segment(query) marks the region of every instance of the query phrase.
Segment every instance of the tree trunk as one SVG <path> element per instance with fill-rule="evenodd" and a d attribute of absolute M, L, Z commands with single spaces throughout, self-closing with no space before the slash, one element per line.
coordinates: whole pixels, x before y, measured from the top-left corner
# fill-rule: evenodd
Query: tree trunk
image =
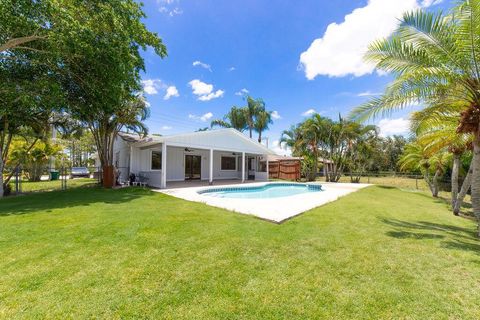
<path fill-rule="evenodd" d="M 102 173 L 103 177 L 102 182 L 104 188 L 111 188 L 114 186 L 115 182 L 115 180 L 114 167 L 110 165 L 106 166 L 103 166 Z"/>
<path fill-rule="evenodd" d="M 440 174 L 440 171 L 438 170 L 436 170 L 435 175 L 434 175 L 432 184 L 433 184 L 432 192 L 432 196 L 436 198 L 438 197 L 439 187 L 438 182 L 438 178 Z"/>
<path fill-rule="evenodd" d="M 457 153 L 454 153 L 453 158 L 453 162 L 451 180 L 451 204 L 453 209 L 455 207 L 455 203 L 458 195 L 458 190 L 459 186 L 458 181 L 459 175 L 460 161 L 460 157 L 461 155 Z"/>
<path fill-rule="evenodd" d="M 472 179 L 471 190 L 471 195 L 473 211 L 478 221 L 480 221 L 480 128 L 476 133 L 474 138 L 473 145 L 473 157 L 472 161 L 473 165 Z M 480 238 L 480 227 L 477 232 Z"/>
<path fill-rule="evenodd" d="M 1 199 L 4 195 L 3 175 L 4 164 L 3 160 L 4 159 L 0 156 L 0 197 Z M 0 154 L 1 155 L 2 154 L 1 150 L 2 151 L 0 147 Z"/>
<path fill-rule="evenodd" d="M 258 138 L 258 142 L 261 143 L 262 139 L 262 132 L 260 129 L 259 131 L 258 134 L 259 132 Z"/>
<path fill-rule="evenodd" d="M 453 211 L 454 215 L 458 216 L 462 205 L 463 203 L 464 198 L 466 195 L 471 186 L 472 177 L 473 169 L 473 161 L 470 166 L 469 170 L 463 182 L 460 192 L 459 192 L 457 197 L 455 200 L 455 204 L 453 208 Z"/>

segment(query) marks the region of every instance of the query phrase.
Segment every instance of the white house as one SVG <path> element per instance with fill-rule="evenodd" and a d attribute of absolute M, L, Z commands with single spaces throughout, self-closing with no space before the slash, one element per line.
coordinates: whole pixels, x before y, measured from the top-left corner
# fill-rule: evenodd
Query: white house
<path fill-rule="evenodd" d="M 268 161 L 259 161 L 275 153 L 263 145 L 251 139 L 234 129 L 215 130 L 165 136 L 150 135 L 144 138 L 126 133 L 119 133 L 114 144 L 114 164 L 120 173 L 120 180 L 128 180 L 130 173 L 147 178 L 147 184 L 153 187 L 165 188 L 168 181 L 205 180 L 212 183 L 216 180 L 224 179 L 255 180 L 263 181 L 268 179 Z"/>

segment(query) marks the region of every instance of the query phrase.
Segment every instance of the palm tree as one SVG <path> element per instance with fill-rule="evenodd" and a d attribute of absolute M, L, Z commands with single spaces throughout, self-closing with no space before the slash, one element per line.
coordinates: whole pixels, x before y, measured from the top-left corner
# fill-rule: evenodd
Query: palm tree
<path fill-rule="evenodd" d="M 248 96 L 247 97 L 247 106 L 243 108 L 245 115 L 247 125 L 249 132 L 249 137 L 252 138 L 252 134 L 255 129 L 255 119 L 260 112 L 265 111 L 265 104 L 263 100 L 261 99 L 253 99 L 252 97 Z"/>
<path fill-rule="evenodd" d="M 363 173 L 373 164 L 373 155 L 375 151 L 375 145 L 378 140 L 378 129 L 376 126 L 372 125 L 363 126 L 354 122 L 349 122 L 345 131 L 345 136 L 347 147 L 346 155 L 350 170 L 354 170 L 350 175 L 350 182 L 359 183 Z"/>
<path fill-rule="evenodd" d="M 262 132 L 269 129 L 269 124 L 273 124 L 272 118 L 271 116 L 272 112 L 264 110 L 262 110 L 256 115 L 255 119 L 254 128 L 257 133 L 258 131 L 258 142 L 261 143 L 262 139 Z"/>
<path fill-rule="evenodd" d="M 433 197 L 438 197 L 439 188 L 438 181 L 439 178 L 444 172 L 449 159 L 446 152 L 442 151 L 436 154 L 432 154 L 427 151 L 424 145 L 417 141 L 416 141 L 406 145 L 403 155 L 399 161 L 401 170 L 410 170 L 408 171 L 420 170 L 423 174 L 425 180 L 430 189 Z M 433 178 L 430 178 L 431 171 L 435 172 Z"/>
<path fill-rule="evenodd" d="M 300 136 L 301 124 L 296 124 L 298 125 L 293 125 L 288 129 L 282 131 L 281 136 L 279 142 L 280 146 L 286 149 L 286 148 L 290 148 L 292 150 L 292 154 L 297 156 L 301 156 L 302 152 L 302 150 L 300 147 Z"/>
<path fill-rule="evenodd" d="M 97 149 L 99 159 L 103 168 L 103 180 L 104 187 L 112 187 L 113 181 L 108 177 L 113 176 L 113 160 L 114 162 L 113 148 L 114 142 L 117 135 L 122 129 L 145 136 L 149 131 L 143 122 L 149 117 L 149 108 L 144 98 L 139 96 L 130 96 L 126 101 L 124 101 L 122 107 L 113 113 L 106 112 L 100 116 L 96 115 L 92 120 L 86 121 L 86 123 L 93 136 Z"/>
<path fill-rule="evenodd" d="M 428 102 L 444 96 L 442 104 L 444 110 L 450 110 L 452 103 L 462 106 L 462 112 L 456 116 L 459 121 L 457 131 L 465 133 L 470 133 L 474 135 L 473 148 L 472 207 L 480 224 L 480 80 L 480 57 L 478 47 L 480 23 L 480 0 L 468 0 L 460 3 L 447 15 L 420 10 L 404 14 L 398 29 L 390 38 L 377 41 L 370 46 L 365 59 L 375 64 L 378 69 L 391 73 L 395 78 L 382 95 L 355 109 L 352 114 L 353 119 L 363 120 L 376 115 L 383 114 L 421 102 Z"/>
<path fill-rule="evenodd" d="M 458 215 L 458 211 L 455 213 L 456 202 L 460 200 L 460 206 L 463 201 L 465 194 L 459 199 L 459 186 L 458 182 L 459 178 L 462 155 L 470 148 L 473 138 L 472 134 L 460 133 L 457 132 L 458 120 L 455 113 L 444 113 L 442 107 L 439 111 L 435 105 L 428 107 L 421 111 L 412 113 L 411 119 L 412 121 L 412 131 L 416 132 L 418 141 L 426 146 L 427 151 L 433 153 L 437 153 L 442 150 L 446 150 L 453 155 L 453 159 L 451 181 L 451 204 L 455 215 Z M 470 183 L 470 176 L 463 183 Z"/>
<path fill-rule="evenodd" d="M 233 106 L 227 114 L 225 115 L 223 119 L 219 119 L 211 121 L 211 126 L 212 128 L 216 126 L 226 128 L 233 128 L 241 132 L 245 131 L 247 124 L 244 110 L 241 108 Z"/>

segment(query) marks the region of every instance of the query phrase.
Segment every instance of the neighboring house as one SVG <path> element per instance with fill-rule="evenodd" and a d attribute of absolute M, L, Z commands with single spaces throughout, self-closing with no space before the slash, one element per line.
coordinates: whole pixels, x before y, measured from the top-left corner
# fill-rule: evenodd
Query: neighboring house
<path fill-rule="evenodd" d="M 328 172 L 329 173 L 335 170 L 335 165 L 333 161 L 329 159 L 325 159 L 320 157 L 319 156 L 318 161 L 322 166 L 323 176 L 326 176 Z"/>
<path fill-rule="evenodd" d="M 268 177 L 268 163 L 261 164 L 261 159 L 270 155 L 276 155 L 273 151 L 254 140 L 247 137 L 233 128 L 197 132 L 166 136 L 150 135 L 144 138 L 128 133 L 119 133 L 114 143 L 114 164 L 120 175 L 120 180 L 126 181 L 131 173 L 146 178 L 149 186 L 160 188 L 165 188 L 168 181 L 206 180 L 212 183 L 216 180 L 225 179 L 256 180 L 265 181 Z"/>

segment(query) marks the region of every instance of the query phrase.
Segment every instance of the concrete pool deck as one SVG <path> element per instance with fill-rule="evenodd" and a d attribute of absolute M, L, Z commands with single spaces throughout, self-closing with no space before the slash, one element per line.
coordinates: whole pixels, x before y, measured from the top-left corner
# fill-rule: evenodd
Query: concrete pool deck
<path fill-rule="evenodd" d="M 209 187 L 190 187 L 170 189 L 158 189 L 153 191 L 159 192 L 180 198 L 186 200 L 204 203 L 208 205 L 225 209 L 242 214 L 252 215 L 263 219 L 278 223 L 314 208 L 336 200 L 341 197 L 368 186 L 370 184 L 332 183 L 317 182 L 312 184 L 321 184 L 323 187 L 323 191 L 300 194 L 284 197 L 265 199 L 250 199 L 222 198 L 199 194 L 198 191 L 218 187 L 213 186 Z M 274 184 L 277 182 L 259 182 L 257 183 L 250 183 L 244 186 L 261 186 L 267 183 Z M 224 185 L 221 187 L 238 187 L 238 184 Z"/>

